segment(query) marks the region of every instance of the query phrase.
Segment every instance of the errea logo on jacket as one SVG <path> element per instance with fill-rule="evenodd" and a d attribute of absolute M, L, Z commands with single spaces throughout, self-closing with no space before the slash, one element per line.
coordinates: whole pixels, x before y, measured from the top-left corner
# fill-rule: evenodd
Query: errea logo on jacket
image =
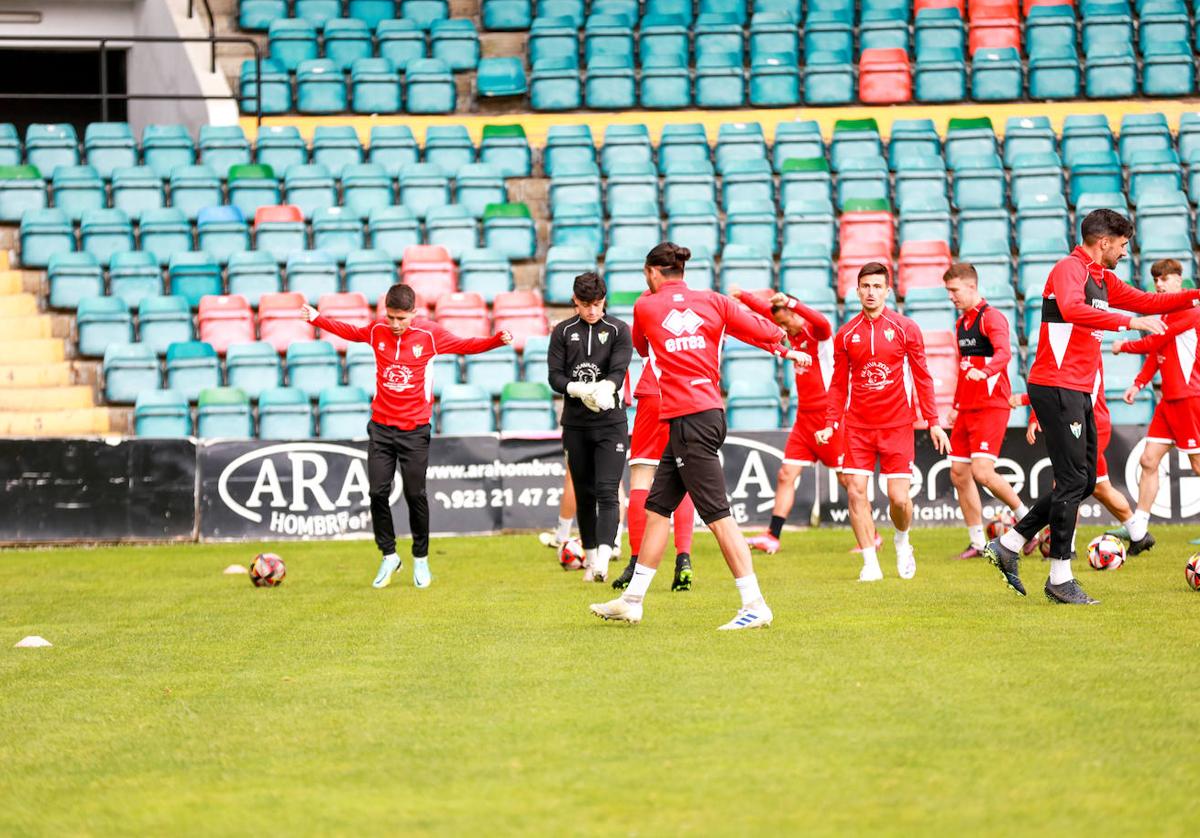
<path fill-rule="evenodd" d="M 689 308 L 682 310 L 672 309 L 662 322 L 663 328 L 677 337 L 667 339 L 664 343 L 664 348 L 671 352 L 686 350 L 701 349 L 706 348 L 706 341 L 703 336 L 694 334 L 703 324 L 703 320 Z"/>

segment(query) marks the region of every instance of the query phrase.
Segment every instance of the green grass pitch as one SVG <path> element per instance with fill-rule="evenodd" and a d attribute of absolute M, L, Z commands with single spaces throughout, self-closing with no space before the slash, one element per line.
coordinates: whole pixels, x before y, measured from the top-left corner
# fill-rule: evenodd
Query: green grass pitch
<path fill-rule="evenodd" d="M 717 633 L 737 608 L 737 595 L 709 534 L 696 533 L 697 589 L 672 595 L 664 564 L 639 627 L 603 624 L 586 607 L 613 594 L 607 586 L 586 586 L 529 536 L 434 540 L 432 589 L 413 589 L 409 562 L 389 590 L 371 589 L 378 556 L 369 542 L 0 551 L 0 835 L 636 834 L 640 835 L 870 832 L 956 834 L 1185 834 L 1195 830 L 1194 784 L 1200 765 L 1193 710 L 1200 687 L 1200 597 L 1184 584 L 1190 529 L 1158 527 L 1159 547 L 1112 573 L 1076 568 L 1100 608 L 1053 607 L 1040 596 L 1047 569 L 1038 559 L 1023 563 L 1031 597 L 1018 599 L 985 562 L 952 560 L 965 539 L 961 529 L 915 531 L 919 573 L 914 581 L 897 580 L 890 544 L 881 553 L 886 581 L 862 586 L 844 529 L 785 534 L 784 553 L 755 561 L 777 621 L 768 631 Z M 278 590 L 262 590 L 221 570 L 269 548 L 286 558 L 289 577 Z M 46 636 L 53 649 L 10 648 L 29 633 Z"/>

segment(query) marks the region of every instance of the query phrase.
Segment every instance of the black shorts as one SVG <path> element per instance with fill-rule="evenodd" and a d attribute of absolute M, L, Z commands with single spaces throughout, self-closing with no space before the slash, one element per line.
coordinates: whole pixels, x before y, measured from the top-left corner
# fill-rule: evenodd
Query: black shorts
<path fill-rule="evenodd" d="M 669 419 L 669 440 L 657 467 L 653 483 L 646 500 L 645 508 L 665 517 L 670 516 L 686 494 L 690 494 L 701 519 L 708 525 L 730 515 L 723 470 L 718 454 L 727 432 L 724 410 L 716 408 L 701 412 Z"/>

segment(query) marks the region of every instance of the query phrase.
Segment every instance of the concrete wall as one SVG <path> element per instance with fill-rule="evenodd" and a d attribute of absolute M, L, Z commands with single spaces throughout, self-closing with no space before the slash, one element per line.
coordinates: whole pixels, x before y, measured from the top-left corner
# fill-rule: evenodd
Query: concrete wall
<path fill-rule="evenodd" d="M 0 35 L 77 36 L 111 37 L 130 36 L 202 37 L 208 35 L 207 20 L 200 14 L 188 20 L 186 0 L 0 0 Z M 220 73 L 209 73 L 209 50 L 207 44 L 128 44 L 127 76 L 129 93 L 157 93 L 230 95 L 229 85 Z M 129 103 L 129 119 L 138 134 L 146 123 L 171 122 L 188 124 L 195 136 L 202 124 L 235 124 L 238 110 L 231 100 L 143 100 Z M 25 43 L 40 48 L 52 48 L 54 43 Z M 38 20 L 19 20 L 26 15 L 38 15 Z M 75 44 L 75 48 L 92 48 L 85 44 Z M 19 46 L 19 42 L 0 46 Z M 63 41 L 64 49 L 73 46 Z"/>

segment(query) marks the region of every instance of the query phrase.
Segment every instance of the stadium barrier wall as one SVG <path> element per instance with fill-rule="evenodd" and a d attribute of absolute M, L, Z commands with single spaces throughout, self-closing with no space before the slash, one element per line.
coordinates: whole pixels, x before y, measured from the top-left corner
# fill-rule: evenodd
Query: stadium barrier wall
<path fill-rule="evenodd" d="M 365 440 L 275 442 L 255 441 L 135 440 L 0 440 L 0 543 L 17 544 L 112 541 L 273 540 L 371 537 Z M 545 528 L 555 521 L 565 472 L 558 438 L 526 439 L 485 435 L 433 438 L 427 488 L 434 534 L 474 534 Z M 775 482 L 787 436 L 784 432 L 732 432 L 721 452 L 734 519 L 745 528 L 765 527 L 773 510 Z M 961 519 L 945 459 L 935 453 L 926 433 L 918 431 L 913 489 L 916 526 L 960 525 Z M 790 523 L 847 524 L 845 494 L 832 472 L 820 467 L 802 473 Z M 1026 500 L 1050 490 L 1050 467 L 1042 441 L 1030 448 L 1021 429 L 1010 429 L 997 467 Z M 1200 521 L 1200 479 L 1191 474 L 1185 456 L 1168 457 L 1154 516 L 1177 521 Z M 1144 428 L 1118 425 L 1106 453 L 1114 486 L 1128 494 L 1136 482 Z M 397 535 L 408 534 L 407 511 L 398 480 L 392 499 Z M 871 483 L 876 519 L 887 523 L 886 494 L 878 478 Z M 1108 513 L 1092 500 L 1080 507 L 1083 520 L 1109 520 Z M 985 516 L 997 514 L 997 506 L 985 493 Z"/>

